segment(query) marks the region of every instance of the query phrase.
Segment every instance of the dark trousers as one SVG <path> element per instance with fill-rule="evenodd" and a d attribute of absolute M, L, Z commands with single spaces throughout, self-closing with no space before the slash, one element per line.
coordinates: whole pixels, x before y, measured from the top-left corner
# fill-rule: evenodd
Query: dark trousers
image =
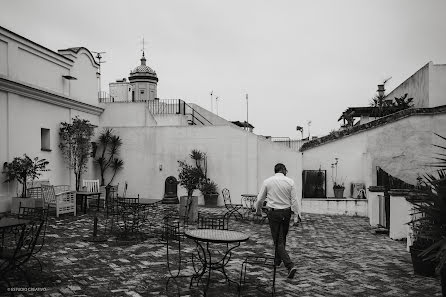
<path fill-rule="evenodd" d="M 275 246 L 275 264 L 279 265 L 282 260 L 286 268 L 290 269 L 294 265 L 285 249 L 286 241 L 286 237 L 288 233 L 291 216 L 291 209 L 288 209 L 282 210 L 272 210 L 268 211 L 268 219 L 273 239 Z"/>

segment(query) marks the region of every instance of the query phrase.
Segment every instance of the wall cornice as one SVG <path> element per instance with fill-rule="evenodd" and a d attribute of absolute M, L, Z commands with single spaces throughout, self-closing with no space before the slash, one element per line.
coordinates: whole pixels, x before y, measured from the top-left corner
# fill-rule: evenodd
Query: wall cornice
<path fill-rule="evenodd" d="M 0 91 L 4 91 L 16 94 L 25 97 L 48 103 L 58 106 L 69 108 L 80 111 L 95 115 L 100 115 L 104 110 L 103 108 L 85 103 L 79 101 L 68 97 L 57 94 L 44 90 L 21 83 L 16 82 L 8 79 L 0 75 Z"/>
<path fill-rule="evenodd" d="M 300 151 L 302 152 L 345 137 L 356 134 L 372 129 L 383 126 L 390 123 L 395 122 L 408 117 L 421 115 L 425 115 L 446 114 L 446 104 L 441 106 L 430 108 L 410 108 L 385 116 L 364 124 L 347 129 L 331 133 L 328 135 L 312 140 L 302 145 Z"/>

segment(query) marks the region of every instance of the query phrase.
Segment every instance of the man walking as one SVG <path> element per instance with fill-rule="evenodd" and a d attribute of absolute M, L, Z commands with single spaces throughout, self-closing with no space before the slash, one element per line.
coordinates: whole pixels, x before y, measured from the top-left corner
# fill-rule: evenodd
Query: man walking
<path fill-rule="evenodd" d="M 267 215 L 276 251 L 275 256 L 275 265 L 278 266 L 283 262 L 288 271 L 288 278 L 293 278 L 296 272 L 296 269 L 285 248 L 287 235 L 292 212 L 295 214 L 294 219 L 296 225 L 300 218 L 300 211 L 297 197 L 297 193 L 294 181 L 290 178 L 286 177 L 287 170 L 284 164 L 279 163 L 274 166 L 275 175 L 269 178 L 264 181 L 257 197 L 255 206 L 258 215 L 261 214 L 265 199 L 268 211 Z"/>

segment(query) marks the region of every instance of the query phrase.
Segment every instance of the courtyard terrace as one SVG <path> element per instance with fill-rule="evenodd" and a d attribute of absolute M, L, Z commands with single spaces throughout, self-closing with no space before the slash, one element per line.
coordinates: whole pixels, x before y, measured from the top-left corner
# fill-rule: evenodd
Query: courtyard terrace
<path fill-rule="evenodd" d="M 359 217 L 304 214 L 301 226 L 290 228 L 287 244 L 289 252 L 297 267 L 297 272 L 293 280 L 286 279 L 286 269 L 282 267 L 277 270 L 276 296 L 441 296 L 440 280 L 414 275 L 410 255 L 406 250 L 405 242 L 392 240 L 386 235 L 375 234 L 368 223 L 368 218 Z M 172 210 L 172 206 L 161 205 L 157 210 L 155 225 L 147 228 L 148 236 L 144 241 L 134 242 L 116 241 L 112 236 L 105 242 L 96 243 L 88 241 L 92 234 L 93 212 L 58 218 L 50 216 L 47 229 L 45 246 L 38 256 L 44 266 L 41 273 L 34 261 L 28 262 L 28 272 L 32 280 L 32 288 L 46 288 L 42 295 L 54 297 L 61 296 L 175 296 L 179 293 L 184 296 L 202 296 L 200 287 L 194 286 L 189 290 L 189 280 L 170 281 L 168 293 L 165 289 L 166 280 L 169 275 L 166 264 L 166 247 L 159 239 L 163 214 Z M 248 255 L 271 252 L 273 247 L 268 224 L 260 224 L 249 221 L 238 221 L 231 218 L 228 228 L 250 234 L 250 239 L 235 250 L 227 271 L 231 279 L 238 280 L 242 259 Z M 269 296 L 271 273 L 264 268 L 250 270 L 249 284 L 243 287 L 242 296 Z M 207 296 L 238 296 L 235 285 L 228 286 L 219 272 L 213 272 L 210 286 Z M 199 207 L 199 213 L 223 213 L 225 208 L 209 208 Z M 16 279 L 11 279 L 13 287 L 27 287 L 26 283 L 18 273 Z M 14 296 L 33 296 L 37 293 L 21 293 Z M 100 227 L 104 217 L 100 213 L 99 218 Z"/>

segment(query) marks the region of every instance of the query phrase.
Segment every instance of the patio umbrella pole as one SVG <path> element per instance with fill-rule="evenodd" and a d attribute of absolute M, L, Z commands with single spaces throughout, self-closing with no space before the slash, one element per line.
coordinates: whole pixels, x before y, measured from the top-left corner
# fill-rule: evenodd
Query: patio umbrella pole
<path fill-rule="evenodd" d="M 98 222 L 97 209 L 94 213 L 93 224 L 93 235 L 87 238 L 86 241 L 93 242 L 103 242 L 107 241 L 107 240 L 106 236 L 99 236 L 97 235 L 98 231 Z"/>

